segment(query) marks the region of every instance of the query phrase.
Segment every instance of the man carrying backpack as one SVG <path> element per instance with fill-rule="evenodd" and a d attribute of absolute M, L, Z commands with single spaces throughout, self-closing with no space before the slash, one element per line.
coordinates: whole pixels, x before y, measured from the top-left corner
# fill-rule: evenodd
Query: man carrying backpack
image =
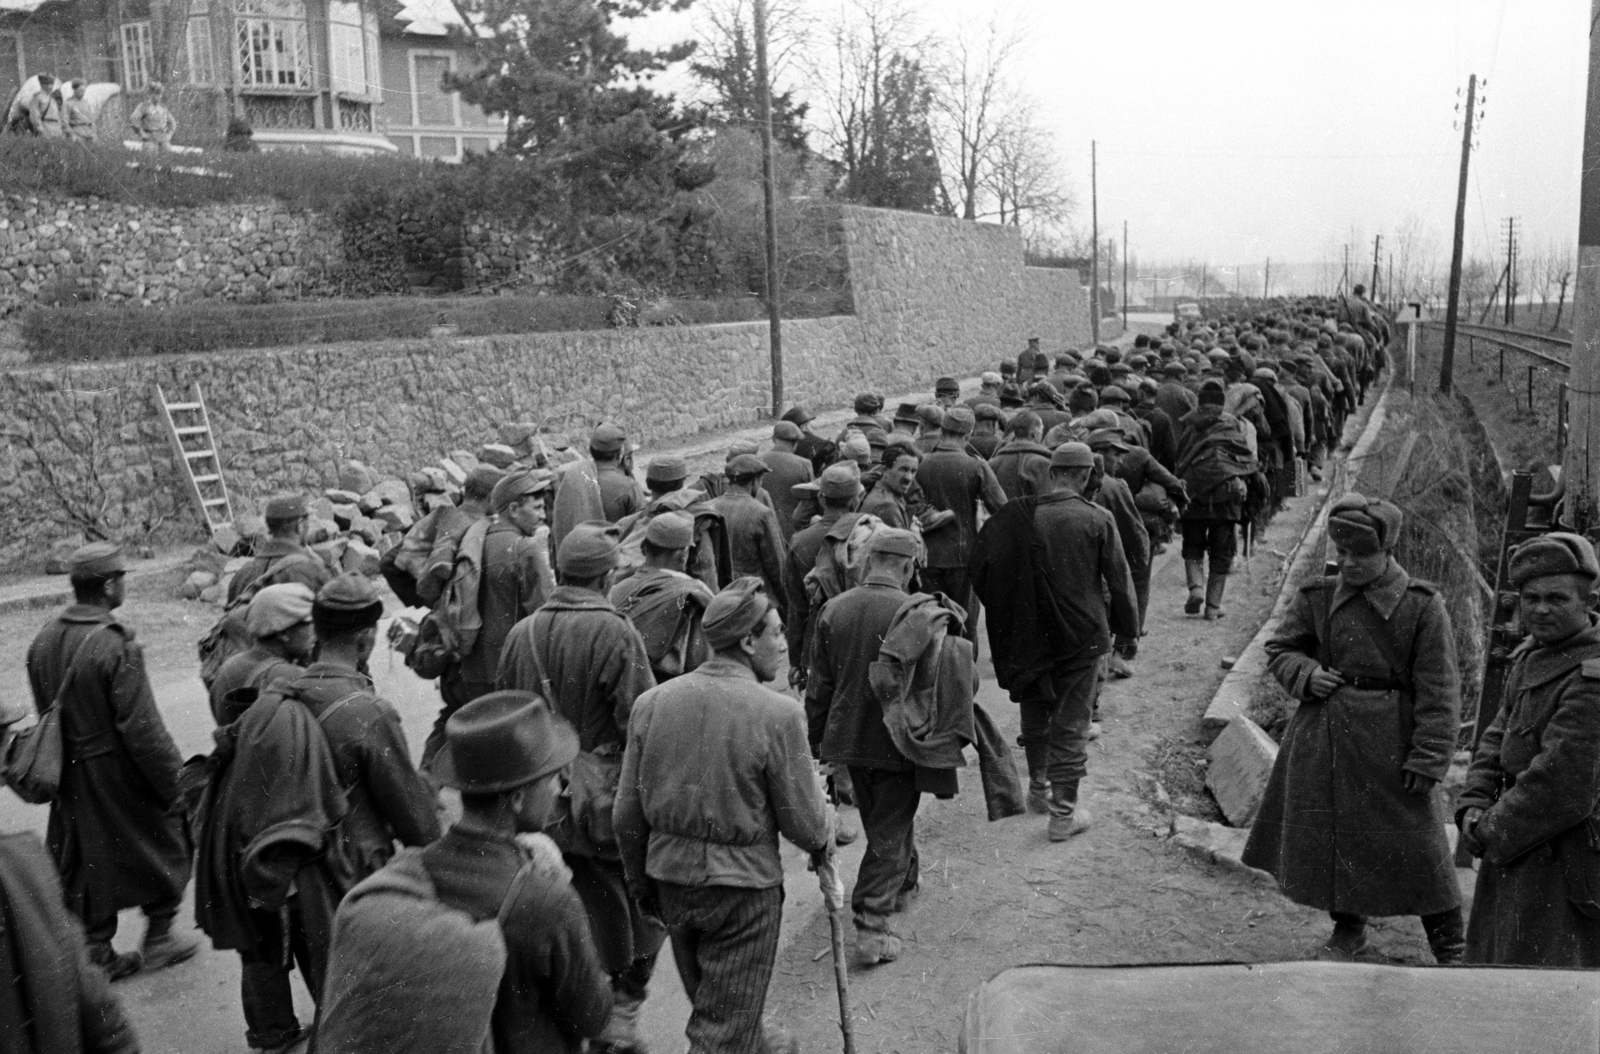
<path fill-rule="evenodd" d="M 579 752 L 575 730 L 534 693 L 504 690 L 476 699 L 448 718 L 446 744 L 435 762 L 439 780 L 461 794 L 462 818 L 440 840 L 419 851 L 408 850 L 351 892 L 337 913 L 318 1047 L 337 1054 L 519 1054 L 575 1053 L 600 1033 L 612 1010 L 611 986 L 598 960 L 584 912 L 556 853 L 537 850 L 561 800 L 561 774 Z"/>
<path fill-rule="evenodd" d="M 548 472 L 529 470 L 504 476 L 491 491 L 489 505 L 494 521 L 479 520 L 463 534 L 454 556 L 455 568 L 435 611 L 448 621 L 464 649 L 439 680 L 443 706 L 424 745 L 420 767 L 427 772 L 444 741 L 444 726 L 450 714 L 474 699 L 493 691 L 503 645 L 513 626 L 540 606 L 555 587 L 549 564 L 544 498 L 551 481 Z"/>
<path fill-rule="evenodd" d="M 285 583 L 264 588 L 250 600 L 246 613 L 246 629 L 255 641 L 253 647 L 232 657 L 223 665 L 210 689 L 211 710 L 219 727 L 235 721 L 263 691 L 275 683 L 295 680 L 314 658 L 316 639 L 312 623 L 314 595 L 310 589 L 298 583 Z"/>
<path fill-rule="evenodd" d="M 695 522 L 686 514 L 667 512 L 650 519 L 641 542 L 643 567 L 611 587 L 608 600 L 637 628 L 649 654 L 652 672 L 658 684 L 696 668 L 710 656 L 702 628 L 702 616 L 713 595 L 709 588 L 685 572 L 688 551 L 694 540 Z"/>
<path fill-rule="evenodd" d="M 79 548 L 68 561 L 75 602 L 42 629 L 27 653 L 26 668 L 36 710 L 41 715 L 58 705 L 62 768 L 59 789 L 51 802 L 47 841 L 64 886 L 66 907 L 85 924 L 91 960 L 116 980 L 144 967 L 155 970 L 192 958 L 199 942 L 172 932 L 190 870 L 190 856 L 180 817 L 173 812 L 182 760 L 160 714 L 147 677 L 142 650 L 113 612 L 123 603 L 126 565 L 119 547 L 100 541 Z M 141 952 L 117 954 L 112 947 L 120 910 L 140 906 L 149 922 Z"/>
<path fill-rule="evenodd" d="M 603 964 L 612 977 L 616 1005 L 611 1021 L 597 1043 L 604 1051 L 641 1051 L 636 1022 L 665 932 L 641 914 L 626 889 L 611 817 L 629 717 L 636 697 L 655 686 L 645 645 L 637 630 L 608 602 L 607 593 L 620 551 L 617 527 L 590 521 L 574 526 L 557 551 L 558 588 L 540 609 L 518 623 L 506 639 L 497 681 L 498 688 L 536 692 L 578 730 L 580 753 L 569 780 L 574 822 L 561 830 L 565 858 L 573 873 L 573 884 L 586 907 Z"/>
<path fill-rule="evenodd" d="M 762 1015 L 779 942 L 784 874 L 777 837 L 780 833 L 805 851 L 821 855 L 831 844 L 829 810 L 807 752 L 805 714 L 793 698 L 763 686 L 777 678 L 786 651 L 777 599 L 769 596 L 757 578 L 745 577 L 725 588 L 706 611 L 706 634 L 716 655 L 698 670 L 643 694 L 633 709 L 615 813 L 622 862 L 634 898 L 667 921 L 680 974 L 693 1008 L 686 1031 L 692 1050 L 710 1052 L 782 1049 L 763 1033 Z"/>
<path fill-rule="evenodd" d="M 1180 421 L 1179 451 L 1176 475 L 1182 480 L 1190 501 L 1180 514 L 1188 595 L 1183 611 L 1190 615 L 1202 613 L 1207 621 L 1223 617 L 1222 603 L 1233 559 L 1237 552 L 1237 527 L 1243 515 L 1243 505 L 1247 490 L 1245 478 L 1256 473 L 1256 463 L 1236 418 L 1223 410 L 1226 394 L 1222 382 L 1210 378 L 1201 385 L 1198 408 Z"/>
<path fill-rule="evenodd" d="M 253 586 L 258 589 L 271 584 L 297 582 L 316 592 L 333 576 L 325 562 L 304 545 L 309 512 L 306 498 L 301 493 L 276 496 L 267 502 L 264 512 L 269 537 L 259 545 L 253 558 L 237 571 L 228 585 L 227 605 L 230 609 L 249 599 L 246 590 Z"/>

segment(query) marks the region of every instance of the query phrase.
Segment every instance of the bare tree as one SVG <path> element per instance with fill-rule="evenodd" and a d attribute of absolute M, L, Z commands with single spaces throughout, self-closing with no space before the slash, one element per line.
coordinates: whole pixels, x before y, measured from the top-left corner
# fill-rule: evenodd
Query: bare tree
<path fill-rule="evenodd" d="M 1022 47 L 1023 27 L 1003 14 L 994 14 L 980 30 L 961 27 L 939 43 L 938 56 L 933 65 L 937 108 L 943 123 L 940 139 L 941 169 L 945 178 L 947 196 L 958 205 L 963 219 L 974 220 L 980 216 L 979 198 L 985 187 L 985 179 L 1012 110 L 1020 104 L 1018 93 L 1005 73 Z"/>
<path fill-rule="evenodd" d="M 1067 220 L 1075 209 L 1075 201 L 1065 187 L 1049 137 L 1036 122 L 1031 107 L 1018 105 L 1001 121 L 990 147 L 982 187 L 994 198 L 996 215 L 1000 223 L 1037 228 L 1057 225 Z"/>

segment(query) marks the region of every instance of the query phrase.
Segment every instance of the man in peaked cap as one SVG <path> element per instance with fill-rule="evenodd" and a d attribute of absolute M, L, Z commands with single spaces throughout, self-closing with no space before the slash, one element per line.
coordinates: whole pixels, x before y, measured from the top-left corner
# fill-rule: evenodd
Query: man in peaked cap
<path fill-rule="evenodd" d="M 1050 493 L 1006 505 L 980 531 L 972 566 L 974 589 L 988 607 L 988 629 L 997 681 L 1021 707 L 1022 740 L 1030 776 L 1029 809 L 1050 814 L 1047 835 L 1053 841 L 1064 841 L 1088 829 L 1092 818 L 1079 801 L 1080 785 L 1087 772 L 1087 746 L 1101 658 L 1111 647 L 1113 633 L 1132 639 L 1138 632 L 1137 600 L 1127 561 L 1111 514 L 1085 497 L 1096 456 L 1083 442 L 1065 442 L 1051 454 Z M 1036 569 L 1031 551 L 1037 537 L 1044 542 L 1044 566 Z M 1054 605 L 1040 601 L 1047 591 L 1057 599 Z"/>
<path fill-rule="evenodd" d="M 987 405 L 1000 409 L 1000 394 L 1003 383 L 1001 373 L 989 371 L 980 375 L 980 391 L 966 400 L 965 404 L 976 413 L 979 405 Z"/>
<path fill-rule="evenodd" d="M 630 575 L 618 579 L 609 591 L 608 599 L 638 630 L 650 657 L 653 674 L 658 684 L 695 669 L 710 655 L 699 622 L 713 595 L 704 583 L 686 573 L 687 557 L 696 537 L 693 517 L 679 512 L 665 512 L 650 519 L 640 543 L 643 564 Z"/>
<path fill-rule="evenodd" d="M 634 898 L 658 911 L 672 933 L 676 962 L 693 1009 L 686 1030 L 692 1049 L 708 1051 L 782 1050 L 786 1044 L 763 1034 L 763 1011 L 777 950 L 782 911 L 784 872 L 774 831 L 818 857 L 831 848 L 831 817 L 807 749 L 805 714 L 793 698 L 765 687 L 781 669 L 786 650 L 778 602 L 754 578 L 741 578 L 719 593 L 706 610 L 705 633 L 715 655 L 696 671 L 641 695 L 633 709 L 614 816 L 624 870 Z"/>
<path fill-rule="evenodd" d="M 992 516 L 1007 500 L 989 464 L 968 450 L 966 442 L 974 427 L 975 417 L 966 407 L 955 407 L 946 412 L 939 439 L 918 467 L 916 479 L 930 507 L 954 513 L 954 521 L 926 534 L 927 565 L 922 572 L 922 585 L 926 590 L 942 592 L 969 614 L 966 636 L 975 642 L 979 614 L 973 595 L 969 568 L 978 529 L 977 516 L 980 503 Z"/>
<path fill-rule="evenodd" d="M 854 513 L 863 495 L 863 486 L 856 465 L 851 463 L 829 466 L 814 485 L 821 515 L 816 522 L 796 531 L 791 541 L 785 574 L 787 613 L 785 620 L 792 684 L 803 685 L 807 674 L 816 615 L 804 583 L 806 575 L 815 567 L 817 558 L 832 533 L 848 534 L 855 522 Z"/>
<path fill-rule="evenodd" d="M 918 406 L 916 410 L 917 426 L 917 445 L 923 454 L 929 453 L 938 443 L 945 412 L 941 406 L 936 403 L 926 403 Z"/>
<path fill-rule="evenodd" d="M 165 967 L 193 957 L 199 943 L 174 932 L 173 925 L 190 872 L 190 854 L 179 816 L 174 813 L 182 759 L 159 713 L 134 634 L 113 615 L 123 602 L 126 565 L 117 545 L 101 541 L 81 547 L 69 559 L 69 573 L 75 601 L 40 631 L 29 649 L 25 666 L 37 713 L 59 704 L 64 753 L 60 789 L 50 804 L 47 843 L 61 877 L 66 907 L 84 924 L 92 961 L 116 980 L 140 969 Z M 141 952 L 117 954 L 112 947 L 120 909 L 140 907 L 149 921 Z"/>
<path fill-rule="evenodd" d="M 816 476 L 811 462 L 794 452 L 804 435 L 793 422 L 780 421 L 773 428 L 773 448 L 760 456 L 770 473 L 764 483 L 776 516 L 781 536 L 786 546 L 794 530 L 793 516 L 800 499 L 792 487 L 811 482 Z M 884 430 L 873 423 L 868 425 L 884 435 Z"/>
<path fill-rule="evenodd" d="M 1457 806 L 1456 818 L 1464 845 L 1481 860 L 1466 941 L 1465 961 L 1482 964 L 1593 968 L 1600 965 L 1600 918 L 1592 850 L 1600 780 L 1593 758 L 1600 754 L 1600 633 L 1592 609 L 1600 565 L 1589 540 L 1560 531 L 1527 541 L 1513 551 L 1508 564 L 1509 580 L 1518 593 L 1518 616 L 1529 637 L 1514 651 L 1499 710 L 1476 748 Z M 1588 867 L 1569 870 L 1574 860 Z"/>
<path fill-rule="evenodd" d="M 655 685 L 648 652 L 640 633 L 607 599 L 620 553 L 619 528 L 598 522 L 576 525 L 557 550 L 557 588 L 545 604 L 515 626 L 505 642 L 496 687 L 540 693 L 578 732 L 583 772 L 591 773 L 594 787 L 582 786 L 574 796 L 580 810 L 591 809 L 576 817 L 562 847 L 576 888 L 585 905 L 602 964 L 612 980 L 616 1008 L 598 1042 L 618 1051 L 639 1049 L 638 1017 L 665 933 L 659 925 L 642 915 L 627 891 L 609 818 L 631 711 L 638 696 Z"/>
<path fill-rule="evenodd" d="M 231 657 L 224 663 L 210 689 L 211 710 L 219 727 L 229 725 L 241 715 L 261 692 L 274 684 L 295 679 L 313 659 L 316 643 L 312 622 L 313 592 L 300 583 L 284 583 L 264 588 L 249 602 L 246 615 L 246 628 L 255 643 L 247 650 Z"/>
<path fill-rule="evenodd" d="M 782 416 L 782 420 L 791 422 L 801 429 L 803 436 L 796 447 L 795 453 L 811 461 L 815 473 L 819 475 L 829 465 L 837 459 L 837 446 L 816 434 L 811 425 L 816 416 L 804 405 L 797 405 L 792 407 Z"/>
<path fill-rule="evenodd" d="M 269 536 L 257 545 L 254 556 L 230 580 L 226 607 L 232 608 L 249 600 L 256 588 L 278 583 L 297 582 L 315 592 L 332 577 L 332 572 L 321 558 L 304 545 L 310 508 L 303 494 L 285 494 L 270 499 L 263 510 Z"/>
<path fill-rule="evenodd" d="M 1352 493 L 1333 504 L 1327 529 L 1337 551 L 1338 573 L 1302 586 L 1266 649 L 1271 673 L 1301 704 L 1289 722 L 1242 859 L 1274 876 L 1289 900 L 1330 913 L 1335 927 L 1326 947 L 1337 953 L 1354 956 L 1364 948 L 1367 916 L 1419 915 L 1437 961 L 1460 962 L 1464 948 L 1460 898 L 1437 787 L 1449 767 L 1459 731 L 1460 689 L 1451 624 L 1442 599 L 1431 585 L 1411 578 L 1391 556 L 1402 526 L 1402 513 L 1394 504 Z"/>
<path fill-rule="evenodd" d="M 638 510 L 643 505 L 643 497 L 637 482 L 624 466 L 624 459 L 629 452 L 627 436 L 621 428 L 612 424 L 602 424 L 591 434 L 589 450 L 594 463 L 600 491 L 604 520 L 613 523 Z"/>
<path fill-rule="evenodd" d="M 455 617 L 457 631 L 468 643 L 439 681 L 443 704 L 423 748 L 421 766 L 426 773 L 444 741 L 444 727 L 450 715 L 465 704 L 493 690 L 502 648 L 514 625 L 544 602 L 556 588 L 549 555 L 549 529 L 545 524 L 545 498 L 552 479 L 546 470 L 532 469 L 507 474 L 493 486 L 488 504 L 492 518 L 479 519 L 464 533 L 457 547 L 457 562 L 463 565 Z M 478 568 L 476 596 L 471 594 L 472 577 L 468 568 Z"/>
<path fill-rule="evenodd" d="M 749 454 L 741 454 L 727 465 L 728 488 L 726 493 L 712 501 L 711 505 L 723 518 L 727 530 L 734 577 L 754 575 L 762 578 L 772 596 L 782 596 L 783 570 L 786 548 L 774 509 L 754 497 L 761 479 L 769 470 L 762 458 Z"/>
<path fill-rule="evenodd" d="M 846 767 L 868 845 L 851 898 L 857 937 L 857 960 L 864 965 L 894 961 L 901 952 L 901 940 L 891 927 L 890 916 L 904 910 L 919 888 L 919 862 L 914 840 L 914 819 L 920 796 L 915 768 L 896 746 L 885 725 L 882 707 L 871 684 L 870 670 L 878 660 L 881 643 L 902 604 L 906 603 L 920 543 L 911 531 L 887 529 L 874 536 L 863 583 L 828 600 L 818 618 L 806 707 L 812 753 L 829 764 Z"/>

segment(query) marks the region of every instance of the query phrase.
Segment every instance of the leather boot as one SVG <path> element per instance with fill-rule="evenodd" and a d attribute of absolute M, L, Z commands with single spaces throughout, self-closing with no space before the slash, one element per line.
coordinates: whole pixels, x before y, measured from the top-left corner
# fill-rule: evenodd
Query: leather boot
<path fill-rule="evenodd" d="M 1042 815 L 1050 812 L 1050 786 L 1047 773 L 1048 744 L 1042 743 L 1023 743 L 1029 776 L 1027 806 L 1030 813 Z"/>
<path fill-rule="evenodd" d="M 1334 929 L 1324 948 L 1338 955 L 1353 958 L 1363 952 L 1367 946 L 1366 931 L 1366 920 L 1358 916 L 1344 916 L 1336 915 Z"/>
<path fill-rule="evenodd" d="M 148 972 L 179 964 L 193 958 L 199 949 L 199 941 L 192 937 L 181 937 L 172 932 L 173 919 L 169 917 L 154 917 L 149 919 L 141 951 L 144 969 Z"/>
<path fill-rule="evenodd" d="M 1185 571 L 1188 593 L 1184 608 L 1185 614 L 1192 615 L 1200 614 L 1204 603 L 1205 579 L 1205 564 L 1203 560 L 1185 560 Z"/>
<path fill-rule="evenodd" d="M 643 1001 L 616 993 L 611 1015 L 601 1032 L 592 1043 L 590 1049 L 607 1054 L 647 1054 L 648 1049 L 639 1031 L 639 1018 Z"/>
<path fill-rule="evenodd" d="M 1465 945 L 1463 920 L 1461 910 L 1457 908 L 1434 914 L 1422 916 L 1422 922 L 1429 944 L 1437 963 L 1444 965 L 1460 964 L 1464 960 Z"/>
<path fill-rule="evenodd" d="M 89 957 L 91 962 L 105 971 L 110 981 L 118 981 L 139 971 L 144 962 L 138 952 L 122 953 L 115 953 L 110 941 L 89 944 Z"/>
<path fill-rule="evenodd" d="M 1078 784 L 1074 783 L 1051 786 L 1050 817 L 1047 832 L 1048 839 L 1053 842 L 1065 841 L 1087 830 L 1093 821 L 1087 810 L 1078 805 Z"/>
<path fill-rule="evenodd" d="M 1208 621 L 1223 618 L 1226 612 L 1221 608 L 1228 575 L 1222 574 L 1212 574 L 1206 585 L 1204 618 Z"/>

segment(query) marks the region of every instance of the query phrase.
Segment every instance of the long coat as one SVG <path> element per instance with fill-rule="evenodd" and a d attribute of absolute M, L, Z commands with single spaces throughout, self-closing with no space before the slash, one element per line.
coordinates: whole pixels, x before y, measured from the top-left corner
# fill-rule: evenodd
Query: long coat
<path fill-rule="evenodd" d="M 1316 909 L 1375 916 L 1432 914 L 1460 905 L 1439 796 L 1406 792 L 1401 777 L 1408 771 L 1439 782 L 1449 766 L 1459 726 L 1459 681 L 1450 622 L 1441 598 L 1429 584 L 1413 581 L 1392 559 L 1384 575 L 1362 590 L 1349 589 L 1334 576 L 1317 580 L 1299 590 L 1279 631 L 1266 645 L 1271 673 L 1301 704 L 1288 725 L 1242 861 L 1274 875 L 1287 898 Z M 1342 687 L 1323 701 L 1311 697 L 1308 680 L 1321 664 L 1347 678 L 1372 678 L 1407 687 Z M 1385 634 L 1401 667 L 1395 670 L 1376 640 Z"/>
<path fill-rule="evenodd" d="M 1486 809 L 1475 831 L 1485 848 L 1467 934 L 1467 959 L 1474 963 L 1600 968 L 1600 908 L 1591 906 L 1587 915 L 1572 904 L 1573 894 L 1586 895 L 1563 874 L 1571 866 L 1593 896 L 1600 891 L 1600 844 L 1594 839 L 1600 814 L 1600 626 L 1593 626 L 1549 648 L 1525 643 L 1516 653 L 1498 714 L 1481 739 L 1457 807 Z"/>
<path fill-rule="evenodd" d="M 122 909 L 180 897 L 190 874 L 190 853 L 176 804 L 181 757 L 159 713 L 133 633 L 104 608 L 74 604 L 42 630 L 30 648 L 25 664 L 36 705 L 42 711 L 50 707 L 79 643 L 85 642 L 77 676 L 63 703 L 61 724 L 66 760 L 59 794 L 50 809 L 47 840 L 62 879 L 67 907 L 89 925 L 100 923 Z"/>

